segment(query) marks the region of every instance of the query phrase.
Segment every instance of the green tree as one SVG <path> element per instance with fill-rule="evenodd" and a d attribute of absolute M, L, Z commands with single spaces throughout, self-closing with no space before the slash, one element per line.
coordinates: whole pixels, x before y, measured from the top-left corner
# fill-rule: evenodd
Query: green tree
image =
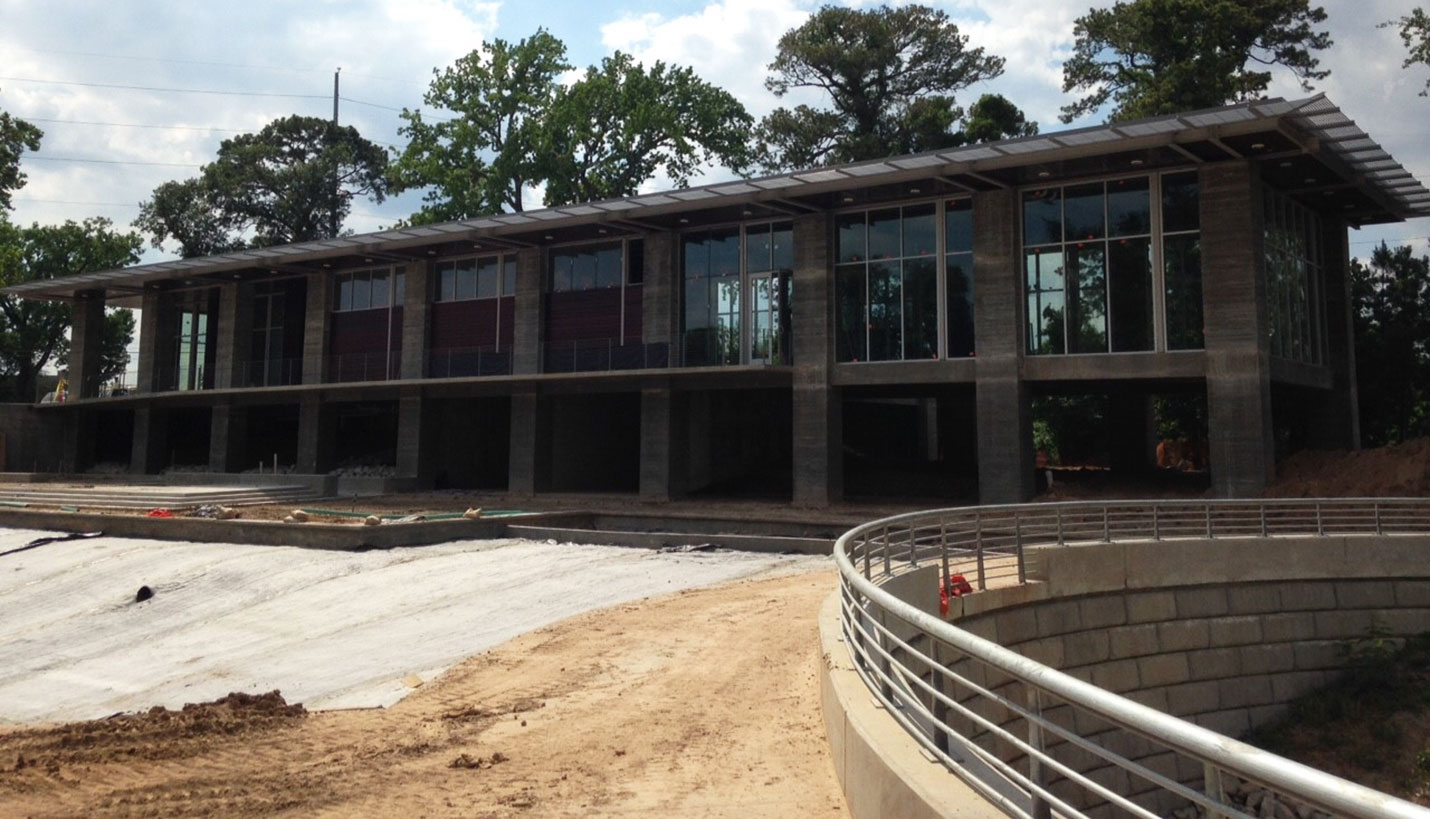
<path fill-rule="evenodd" d="M 564 43 L 540 28 L 535 34 L 514 44 L 498 39 L 482 45 L 446 69 L 438 71 L 423 99 L 426 105 L 458 116 L 448 119 L 424 119 L 422 112 L 404 109 L 399 133 L 410 141 L 391 165 L 393 192 L 426 187 L 422 208 L 408 220 L 417 224 L 455 220 L 502 212 L 523 210 L 523 193 L 527 185 L 541 179 L 538 151 L 543 120 L 557 96 L 559 74 L 569 69 Z"/>
<path fill-rule="evenodd" d="M 1382 25 L 1397 27 L 1400 36 L 1409 52 L 1403 63 L 1403 68 L 1408 68 L 1417 63 L 1430 68 L 1430 17 L 1423 9 L 1416 7 L 1410 14 Z M 1420 92 L 1421 97 L 1430 94 L 1430 79 L 1427 79 L 1425 88 Z"/>
<path fill-rule="evenodd" d="M 824 6 L 799 27 L 783 34 L 765 86 L 781 98 L 792 89 L 815 89 L 828 97 L 828 108 L 802 105 L 775 110 L 762 121 L 760 132 L 765 151 L 764 164 L 772 170 L 856 161 L 958 144 L 959 138 L 952 127 L 964 118 L 953 94 L 977 82 L 1001 75 L 1005 60 L 966 45 L 968 40 L 943 12 L 919 5 L 864 10 Z"/>
<path fill-rule="evenodd" d="M 629 55 L 618 52 L 587 70 L 580 80 L 559 92 L 542 124 L 538 163 L 546 186 L 545 201 L 548 206 L 634 195 L 639 185 L 661 173 L 677 187 L 685 187 L 704 164 L 717 162 L 738 173 L 744 170 L 750 162 L 749 135 L 754 120 L 731 94 L 699 79 L 690 69 L 657 62 L 647 69 Z"/>
<path fill-rule="evenodd" d="M 959 142 L 964 143 L 990 142 L 1008 138 L 1036 135 L 1039 129 L 1038 123 L 1026 120 L 1024 113 L 1009 100 L 1001 95 L 985 94 L 968 109 L 968 113 Z"/>
<path fill-rule="evenodd" d="M 34 280 L 49 279 L 125 266 L 137 262 L 143 242 L 141 235 L 114 231 L 108 219 L 92 218 L 80 223 L 67 221 L 63 225 L 22 228 L 0 220 L 0 285 L 8 286 Z M 10 400 L 33 401 L 37 375 L 46 365 L 63 357 L 68 348 L 65 334 L 70 325 L 71 315 L 69 305 L 19 299 L 6 295 L 0 297 L 0 379 Z M 132 339 L 134 320 L 129 310 L 117 310 L 107 314 L 101 349 L 101 372 L 106 378 L 123 371 L 128 359 L 126 349 Z"/>
<path fill-rule="evenodd" d="M 1111 102 L 1110 122 L 1216 106 L 1258 97 L 1268 87 L 1272 73 L 1255 67 L 1278 65 L 1290 70 L 1307 91 L 1311 82 L 1328 76 L 1313 53 L 1332 45 L 1328 32 L 1313 30 L 1327 19 L 1323 7 L 1310 7 L 1308 0 L 1129 0 L 1105 9 L 1093 9 L 1075 21 L 1073 56 L 1064 64 L 1064 92 L 1087 92 L 1081 99 L 1062 108 L 1062 122 L 1070 122 Z"/>
<path fill-rule="evenodd" d="M 1415 257 L 1410 246 L 1391 248 L 1383 242 L 1372 252 L 1368 265 L 1355 258 L 1351 266 L 1357 380 L 1362 441 L 1365 446 L 1378 446 L 1430 434 L 1430 311 L 1430 256 Z"/>
<path fill-rule="evenodd" d="M 20 160 L 25 150 L 38 151 L 43 132 L 38 128 L 24 120 L 13 117 L 7 112 L 0 110 L 0 210 L 12 210 L 11 193 L 25 185 L 26 177 L 20 170 Z"/>
<path fill-rule="evenodd" d="M 162 184 L 141 207 L 140 224 L 157 247 L 174 238 L 185 255 L 202 255 L 246 245 L 263 246 L 328 238 L 336 236 L 356 197 L 382 202 L 388 191 L 386 153 L 351 126 L 339 126 L 326 119 L 294 115 L 276 120 L 258 131 L 222 141 L 215 161 L 203 167 L 197 180 Z"/>

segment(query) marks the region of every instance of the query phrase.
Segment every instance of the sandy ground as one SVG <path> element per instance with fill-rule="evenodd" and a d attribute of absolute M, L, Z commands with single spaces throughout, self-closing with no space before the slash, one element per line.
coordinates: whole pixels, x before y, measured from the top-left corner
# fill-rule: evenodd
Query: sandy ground
<path fill-rule="evenodd" d="M 389 709 L 294 714 L 268 699 L 42 729 L 0 728 L 0 816 L 324 815 L 329 816 L 723 816 L 738 817 L 846 816 L 819 716 L 817 610 L 836 583 L 832 567 L 816 571 L 743 580 L 580 615 L 517 638 L 461 664 Z"/>

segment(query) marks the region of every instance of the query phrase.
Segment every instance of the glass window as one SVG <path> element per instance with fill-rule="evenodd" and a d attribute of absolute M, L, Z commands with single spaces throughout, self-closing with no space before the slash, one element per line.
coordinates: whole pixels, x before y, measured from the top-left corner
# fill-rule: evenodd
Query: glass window
<path fill-rule="evenodd" d="M 948 357 L 968 357 L 974 355 L 974 321 L 972 253 L 952 253 L 947 255 L 945 263 L 946 278 L 948 338 Z"/>
<path fill-rule="evenodd" d="M 1167 237 L 1163 244 L 1164 271 L 1168 349 L 1176 350 L 1202 349 L 1204 345 L 1202 313 L 1203 303 L 1200 252 L 1200 239 L 1198 234 L 1185 234 Z"/>
<path fill-rule="evenodd" d="M 837 332 L 836 345 L 836 356 L 839 361 L 868 361 L 867 345 L 868 327 L 866 313 L 866 296 L 865 289 L 866 267 L 862 264 L 837 266 L 835 288 Z"/>
<path fill-rule="evenodd" d="M 945 234 L 946 252 L 951 253 L 971 253 L 973 249 L 972 199 L 963 199 L 947 202 L 945 206 Z"/>
<path fill-rule="evenodd" d="M 1104 353 L 1108 351 L 1107 335 L 1106 246 L 1100 241 L 1066 247 L 1066 299 L 1068 331 L 1067 351 L 1071 353 Z"/>
<path fill-rule="evenodd" d="M 643 283 L 644 259 L 644 253 L 643 240 L 635 239 L 627 241 L 626 279 L 629 284 L 635 285 Z"/>
<path fill-rule="evenodd" d="M 1025 264 L 1027 276 L 1028 323 L 1029 327 L 1028 350 L 1030 354 L 1061 353 L 1065 351 L 1063 319 L 1063 297 L 1064 293 L 1063 254 L 1060 247 L 1027 250 Z"/>
<path fill-rule="evenodd" d="M 597 273 L 597 258 L 594 252 L 577 252 L 572 254 L 571 290 L 576 291 L 585 291 L 593 289 L 596 285 Z"/>
<path fill-rule="evenodd" d="M 1110 242 L 1108 246 L 1108 289 L 1111 317 L 1111 348 L 1113 352 L 1148 351 L 1154 349 L 1154 317 L 1152 269 L 1152 250 L 1150 238 L 1130 238 Z"/>
<path fill-rule="evenodd" d="M 708 273 L 708 258 L 709 250 L 705 238 L 690 238 L 683 239 L 684 275 L 687 279 L 705 277 Z"/>
<path fill-rule="evenodd" d="M 508 258 L 503 262 L 502 277 L 502 296 L 514 296 L 516 292 L 517 276 L 517 267 L 515 258 Z"/>
<path fill-rule="evenodd" d="M 622 283 L 622 251 L 620 245 L 596 250 L 596 287 L 601 288 L 619 288 Z"/>
<path fill-rule="evenodd" d="M 930 204 L 925 206 L 904 208 L 902 224 L 903 251 L 900 255 L 907 257 L 936 256 L 937 246 L 935 206 Z"/>
<path fill-rule="evenodd" d="M 1056 188 L 1028 192 L 1024 196 L 1024 245 L 1037 245 L 1062 242 L 1061 225 L 1062 227 L 1061 190 Z"/>
<path fill-rule="evenodd" d="M 794 253 L 792 223 L 777 223 L 772 226 L 771 239 L 771 269 L 787 271 L 792 271 L 794 267 Z"/>
<path fill-rule="evenodd" d="M 709 275 L 714 276 L 738 275 L 740 271 L 740 235 L 738 229 L 729 230 L 713 234 L 709 240 Z"/>
<path fill-rule="evenodd" d="M 366 272 L 352 275 L 352 310 L 367 310 L 371 305 L 369 276 Z"/>
<path fill-rule="evenodd" d="M 869 361 L 898 360 L 903 358 L 902 337 L 903 324 L 901 274 L 899 262 L 883 262 L 870 265 L 868 280 Z"/>
<path fill-rule="evenodd" d="M 901 221 L 898 209 L 869 212 L 868 243 L 868 259 L 873 260 L 901 257 L 900 248 Z"/>
<path fill-rule="evenodd" d="M 903 359 L 938 359 L 938 306 L 936 257 L 905 260 L 903 268 L 903 312 L 905 333 Z"/>
<path fill-rule="evenodd" d="M 1162 211 L 1163 231 L 1168 232 L 1193 231 L 1199 229 L 1199 190 L 1197 172 L 1186 173 L 1167 174 L 1162 177 Z"/>
<path fill-rule="evenodd" d="M 499 261 L 496 257 L 480 260 L 477 264 L 475 274 L 476 283 L 475 292 L 475 298 L 492 298 L 498 296 Z"/>
<path fill-rule="evenodd" d="M 405 271 L 400 271 L 395 274 L 394 279 L 393 297 L 392 302 L 395 306 L 403 306 L 405 303 L 407 280 Z"/>
<path fill-rule="evenodd" d="M 476 298 L 477 293 L 476 278 L 476 260 L 463 260 L 456 263 L 456 281 L 455 300 L 468 300 Z"/>
<path fill-rule="evenodd" d="M 841 263 L 864 261 L 868 258 L 866 247 L 866 215 L 862 212 L 855 214 L 842 214 L 837 217 L 838 249 L 837 259 Z"/>
<path fill-rule="evenodd" d="M 1105 209 L 1104 186 L 1100 183 L 1066 188 L 1064 192 L 1064 239 L 1069 242 L 1090 240 L 1103 238 L 1105 234 Z"/>
<path fill-rule="evenodd" d="M 373 308 L 388 308 L 390 301 L 390 283 L 387 271 L 373 272 L 371 282 L 371 303 Z"/>
<path fill-rule="evenodd" d="M 765 271 L 771 269 L 771 234 L 769 225 L 760 225 L 747 228 L 746 239 L 746 267 L 748 271 Z"/>
<path fill-rule="evenodd" d="M 1108 235 L 1114 237 L 1143 235 L 1151 233 L 1150 179 L 1146 177 L 1131 178 L 1107 182 L 1107 203 Z"/>
<path fill-rule="evenodd" d="M 456 269 L 454 264 L 445 263 L 439 267 L 439 276 L 437 301 L 451 301 L 455 298 L 456 280 Z"/>
<path fill-rule="evenodd" d="M 335 308 L 336 310 L 343 311 L 351 310 L 353 302 L 353 283 L 350 276 L 338 276 L 337 281 Z"/>

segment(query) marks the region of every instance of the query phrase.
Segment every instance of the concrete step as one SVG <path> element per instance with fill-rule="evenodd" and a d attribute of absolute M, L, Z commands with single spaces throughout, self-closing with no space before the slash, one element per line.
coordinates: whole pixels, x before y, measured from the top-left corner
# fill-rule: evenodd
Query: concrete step
<path fill-rule="evenodd" d="M 109 487 L 94 490 L 82 489 L 18 490 L 0 492 L 0 500 L 29 503 L 39 505 L 67 505 L 96 508 L 141 509 L 160 508 L 185 508 L 211 504 L 235 506 L 275 503 L 296 503 L 319 499 L 322 495 L 305 486 L 288 487 L 216 488 L 212 491 L 182 491 L 178 492 L 146 491 L 118 491 Z"/>

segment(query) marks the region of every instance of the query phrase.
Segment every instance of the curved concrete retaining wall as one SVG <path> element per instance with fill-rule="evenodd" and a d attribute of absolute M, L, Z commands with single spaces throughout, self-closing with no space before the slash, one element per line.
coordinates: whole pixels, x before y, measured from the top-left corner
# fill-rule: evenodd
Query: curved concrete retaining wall
<path fill-rule="evenodd" d="M 962 599 L 949 614 L 954 624 L 1040 662 L 1138 702 L 1235 738 L 1283 714 L 1288 701 L 1325 683 L 1348 664 L 1345 647 L 1377 623 L 1399 638 L 1430 630 L 1430 537 L 1377 537 L 1250 539 L 1105 544 L 1037 550 L 1030 562 L 1030 585 L 989 591 Z M 1104 726 L 1058 703 L 1042 703 L 1046 715 L 1159 772 L 1200 787 L 1204 771 L 1134 735 Z M 1048 745 L 1062 762 L 1130 795 L 1152 789 L 1080 748 Z M 894 593 L 936 612 L 936 573 L 931 568 L 898 578 L 886 586 Z M 1017 686 L 965 660 L 954 660 L 949 668 L 1007 696 L 1023 698 Z M 960 727 L 1007 761 L 1021 758 L 1014 749 L 966 721 Z M 1011 730 L 1024 731 L 1004 708 L 993 703 L 978 712 Z M 1153 801 L 1147 806 L 1162 812 L 1177 806 Z M 1074 800 L 1078 792 L 1068 787 L 1061 795 Z"/>

